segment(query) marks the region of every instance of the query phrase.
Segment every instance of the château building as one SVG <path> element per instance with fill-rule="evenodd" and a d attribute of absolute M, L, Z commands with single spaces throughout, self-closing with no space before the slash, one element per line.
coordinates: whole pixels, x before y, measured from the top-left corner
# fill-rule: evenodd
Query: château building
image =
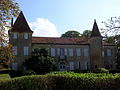
<path fill-rule="evenodd" d="M 94 69 L 99 67 L 103 67 L 111 69 L 115 69 L 116 68 L 115 59 L 115 47 L 113 44 L 104 42 L 103 39 L 103 38 L 100 33 L 96 21 L 94 21 L 92 32 L 91 36 L 88 38 L 81 38 L 83 37 L 77 38 L 69 38 L 51 37 L 33 37 L 32 34 L 34 33 L 30 28 L 22 12 L 20 12 L 20 13 L 13 25 L 11 30 L 9 30 L 9 42 L 13 47 L 13 55 L 15 56 L 15 60 L 13 64 L 12 62 L 12 69 L 15 70 L 24 70 L 23 63 L 24 62 L 26 58 L 27 59 L 31 57 L 32 51 L 33 50 L 36 48 L 48 48 L 49 50 L 49 55 L 52 57 L 56 58 L 58 64 L 57 66 L 60 71 L 69 70 L 73 70 L 77 69 L 82 70 Z"/>

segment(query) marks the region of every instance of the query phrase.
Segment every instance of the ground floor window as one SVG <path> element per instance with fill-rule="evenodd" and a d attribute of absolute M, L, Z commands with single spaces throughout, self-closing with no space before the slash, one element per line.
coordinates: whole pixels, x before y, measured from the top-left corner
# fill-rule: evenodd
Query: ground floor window
<path fill-rule="evenodd" d="M 74 62 L 69 62 L 69 64 L 70 70 L 74 70 Z"/>
<path fill-rule="evenodd" d="M 17 70 L 17 63 L 12 63 L 12 70 L 18 71 Z"/>

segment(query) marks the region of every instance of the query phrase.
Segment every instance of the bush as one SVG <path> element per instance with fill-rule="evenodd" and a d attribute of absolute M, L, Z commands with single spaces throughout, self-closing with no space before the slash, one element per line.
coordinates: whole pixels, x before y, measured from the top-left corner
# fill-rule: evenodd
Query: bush
<path fill-rule="evenodd" d="M 23 74 L 26 75 L 37 75 L 35 74 L 37 73 L 32 70 L 26 70 L 28 71 L 24 71 Z"/>
<path fill-rule="evenodd" d="M 119 90 L 120 88 L 120 74 L 114 74 L 98 73 L 99 74 L 91 73 L 81 73 L 81 74 L 70 72 L 51 72 L 51 73 L 44 75 L 38 75 L 24 76 L 10 79 L 2 81 L 0 79 L 0 90 Z"/>
<path fill-rule="evenodd" d="M 98 68 L 94 71 L 97 73 L 109 73 L 109 70 L 104 68 Z"/>
<path fill-rule="evenodd" d="M 10 77 L 10 75 L 8 74 L 0 74 L 0 79 L 9 79 Z"/>

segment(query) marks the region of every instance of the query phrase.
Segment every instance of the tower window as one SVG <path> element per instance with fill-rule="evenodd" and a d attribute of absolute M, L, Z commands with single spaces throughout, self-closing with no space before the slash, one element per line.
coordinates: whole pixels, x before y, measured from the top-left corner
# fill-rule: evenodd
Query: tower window
<path fill-rule="evenodd" d="M 107 56 L 112 56 L 111 51 L 111 49 L 107 49 Z"/>
<path fill-rule="evenodd" d="M 17 33 L 13 33 L 13 38 L 16 39 L 17 39 Z"/>
<path fill-rule="evenodd" d="M 24 47 L 24 55 L 28 55 L 28 47 Z"/>
<path fill-rule="evenodd" d="M 15 55 L 16 57 L 17 53 L 17 46 L 13 46 L 13 55 Z"/>
<path fill-rule="evenodd" d="M 24 39 L 28 39 L 28 33 L 25 33 L 24 35 Z"/>

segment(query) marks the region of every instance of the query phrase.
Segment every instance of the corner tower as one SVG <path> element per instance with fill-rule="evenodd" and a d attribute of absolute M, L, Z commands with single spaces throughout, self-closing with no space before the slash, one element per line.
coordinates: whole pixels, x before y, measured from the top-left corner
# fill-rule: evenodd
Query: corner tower
<path fill-rule="evenodd" d="M 93 27 L 90 39 L 90 57 L 91 65 L 91 69 L 95 69 L 98 68 L 103 67 L 102 53 L 102 37 L 99 31 L 98 25 L 97 24 L 95 19 L 94 22 Z"/>
<path fill-rule="evenodd" d="M 15 22 L 12 26 L 11 30 L 9 30 L 9 42 L 13 47 L 13 55 L 15 56 L 15 60 L 13 64 L 12 65 L 13 70 L 23 70 L 23 64 L 24 60 L 29 58 L 31 55 L 31 50 L 32 46 L 31 48 L 32 42 L 32 34 L 33 32 L 30 28 L 24 16 L 22 11 L 21 11 Z"/>

